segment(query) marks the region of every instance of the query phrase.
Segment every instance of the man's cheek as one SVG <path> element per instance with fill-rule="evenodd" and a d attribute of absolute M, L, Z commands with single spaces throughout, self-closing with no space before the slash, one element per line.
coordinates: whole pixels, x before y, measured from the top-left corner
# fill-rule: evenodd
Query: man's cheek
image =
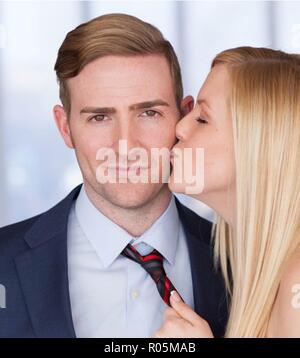
<path fill-rule="evenodd" d="M 163 136 L 159 135 L 156 135 L 156 137 L 149 138 L 149 137 L 142 143 L 148 148 L 159 148 L 157 149 L 164 148 L 171 149 L 175 143 L 176 141 L 176 139 L 175 132 L 173 136 L 172 133 L 171 131 L 171 133 L 167 133 Z"/>
<path fill-rule="evenodd" d="M 160 134 L 160 139 L 158 145 L 158 147 L 164 147 L 169 148 L 169 149 L 173 147 L 176 142 L 176 134 L 175 127 L 173 128 L 168 128 Z"/>
<path fill-rule="evenodd" d="M 91 141 L 91 139 L 82 137 L 76 144 L 76 150 L 78 154 L 82 157 L 84 157 L 87 161 L 96 163 L 96 158 L 99 148 L 101 148 L 101 144 L 100 143 Z"/>

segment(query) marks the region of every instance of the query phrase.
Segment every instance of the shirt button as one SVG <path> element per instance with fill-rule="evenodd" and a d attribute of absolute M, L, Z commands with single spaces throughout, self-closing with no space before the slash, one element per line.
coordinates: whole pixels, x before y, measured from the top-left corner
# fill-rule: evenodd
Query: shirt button
<path fill-rule="evenodd" d="M 137 290 L 134 290 L 132 293 L 132 298 L 135 299 L 139 298 L 140 294 L 141 293 Z"/>

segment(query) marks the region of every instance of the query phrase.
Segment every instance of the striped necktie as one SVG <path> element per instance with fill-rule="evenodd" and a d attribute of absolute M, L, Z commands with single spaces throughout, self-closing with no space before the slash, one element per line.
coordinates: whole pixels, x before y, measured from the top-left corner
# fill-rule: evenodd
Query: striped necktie
<path fill-rule="evenodd" d="M 150 254 L 143 256 L 131 245 L 129 243 L 122 252 L 122 255 L 140 264 L 150 275 L 156 284 L 160 295 L 165 303 L 170 306 L 170 294 L 173 290 L 177 291 L 167 276 L 164 269 L 163 264 L 163 257 L 157 250 L 153 250 Z"/>

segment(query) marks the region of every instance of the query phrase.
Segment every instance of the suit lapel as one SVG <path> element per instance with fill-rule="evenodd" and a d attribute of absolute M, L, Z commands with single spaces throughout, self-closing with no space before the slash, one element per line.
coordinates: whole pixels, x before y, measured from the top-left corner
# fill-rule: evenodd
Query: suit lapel
<path fill-rule="evenodd" d="M 50 210 L 40 216 L 32 227 L 25 235 L 25 239 L 30 249 L 16 257 L 15 261 L 21 285 L 34 331 L 37 337 L 75 337 L 75 333 L 72 320 L 71 309 L 69 294 L 68 271 L 67 246 L 67 230 L 68 218 L 72 203 L 77 196 L 80 190 L 80 186 L 72 191 L 65 199 Z"/>

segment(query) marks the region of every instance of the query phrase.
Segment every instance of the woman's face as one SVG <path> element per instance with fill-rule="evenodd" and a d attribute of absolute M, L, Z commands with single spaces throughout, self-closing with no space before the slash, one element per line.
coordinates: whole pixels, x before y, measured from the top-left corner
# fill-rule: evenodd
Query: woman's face
<path fill-rule="evenodd" d="M 229 75 L 225 65 L 216 65 L 209 74 L 198 95 L 196 104 L 193 110 L 181 120 L 177 123 L 176 133 L 179 142 L 174 146 L 173 169 L 169 186 L 172 191 L 189 194 L 194 197 L 205 202 L 209 205 L 206 199 L 208 195 L 228 191 L 228 189 L 234 187 L 235 179 L 235 166 L 232 127 L 229 109 Z M 194 184 L 194 189 L 192 194 L 186 189 L 192 187 L 191 181 L 193 177 L 198 177 L 203 175 L 203 182 L 201 185 L 201 180 Z M 196 148 L 203 148 L 203 162 L 200 157 L 196 158 Z M 178 151 L 183 153 L 183 161 L 179 160 Z M 176 172 L 174 168 L 179 163 L 181 163 Z M 193 170 L 183 170 L 184 166 Z M 182 181 L 178 182 L 181 176 Z M 186 148 L 191 148 L 187 152 Z"/>

